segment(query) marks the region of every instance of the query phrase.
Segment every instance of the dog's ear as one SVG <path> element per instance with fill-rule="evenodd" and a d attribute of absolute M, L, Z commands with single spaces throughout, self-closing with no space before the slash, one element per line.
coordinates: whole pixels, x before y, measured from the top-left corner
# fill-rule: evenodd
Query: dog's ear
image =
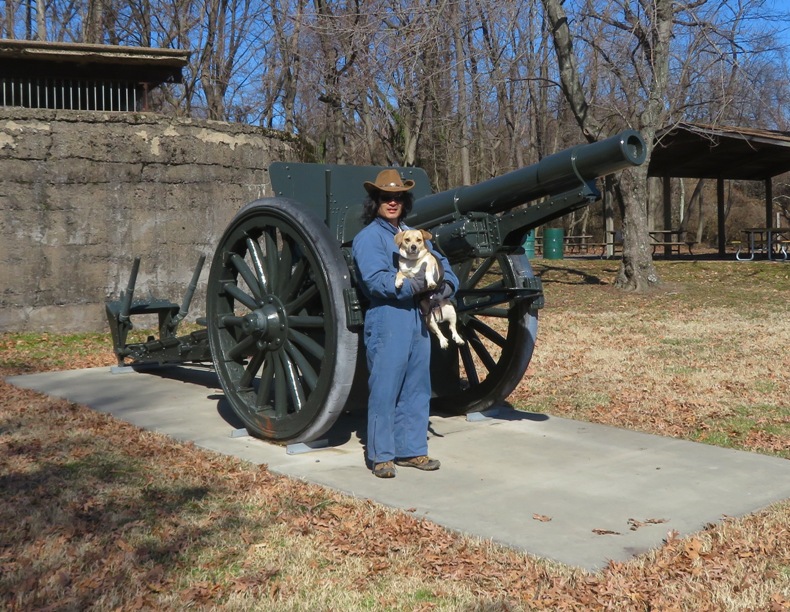
<path fill-rule="evenodd" d="M 397 233 L 394 237 L 395 242 L 398 247 L 400 247 L 403 241 L 404 235 L 405 232 L 402 231 Z"/>
<path fill-rule="evenodd" d="M 432 234 L 425 230 L 421 230 L 422 236 L 424 240 L 429 240 L 432 238 Z"/>

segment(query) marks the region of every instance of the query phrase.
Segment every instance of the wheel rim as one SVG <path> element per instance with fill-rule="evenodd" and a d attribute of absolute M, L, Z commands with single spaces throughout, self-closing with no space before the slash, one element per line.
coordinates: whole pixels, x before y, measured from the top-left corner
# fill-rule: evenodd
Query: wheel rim
<path fill-rule="evenodd" d="M 432 351 L 434 381 L 451 381 L 441 387 L 434 386 L 433 408 L 441 413 L 460 414 L 483 410 L 505 399 L 520 382 L 531 360 L 537 333 L 537 312 L 530 309 L 529 301 L 522 300 L 495 307 L 488 307 L 459 314 L 457 327 L 466 344 L 459 347 L 442 350 L 435 344 Z M 462 289 L 481 289 L 522 288 L 522 279 L 535 276 L 525 255 L 500 255 L 495 257 L 464 262 L 455 269 Z"/>
<path fill-rule="evenodd" d="M 226 230 L 215 253 L 208 285 L 207 310 L 212 358 L 228 401 L 251 433 L 266 438 L 280 440 L 304 440 L 313 438 L 330 427 L 344 404 L 353 375 L 343 363 L 356 360 L 356 340 L 342 324 L 342 291 L 348 283 L 348 273 L 338 249 L 331 251 L 332 240 L 326 226 L 283 200 L 253 202 L 239 213 Z"/>

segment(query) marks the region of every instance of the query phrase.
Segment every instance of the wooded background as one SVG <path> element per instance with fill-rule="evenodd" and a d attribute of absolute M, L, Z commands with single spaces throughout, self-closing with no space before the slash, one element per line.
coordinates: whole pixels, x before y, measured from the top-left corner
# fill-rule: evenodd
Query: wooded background
<path fill-rule="evenodd" d="M 528 164 L 579 142 L 596 140 L 629 127 L 641 130 L 651 148 L 656 129 L 681 121 L 787 130 L 790 117 L 785 100 L 790 99 L 786 42 L 782 31 L 790 22 L 790 8 L 767 0 L 530 0 L 506 2 L 499 0 L 342 0 L 3 0 L 1 33 L 3 37 L 186 49 L 193 52 L 182 84 L 163 87 L 156 102 L 163 113 L 260 125 L 299 135 L 311 160 L 332 163 L 418 165 L 426 169 L 437 190 L 476 182 Z M 656 276 L 640 252 L 652 223 L 651 198 L 645 165 L 612 184 L 627 244 L 620 285 L 641 286 L 634 269 L 645 269 L 645 278 Z M 674 216 L 695 214 L 694 183 L 680 188 Z M 787 188 L 780 180 L 774 188 L 775 205 L 790 219 Z M 748 187 L 734 189 L 740 197 L 749 198 Z M 587 223 L 586 219 L 566 219 L 564 223 Z"/>

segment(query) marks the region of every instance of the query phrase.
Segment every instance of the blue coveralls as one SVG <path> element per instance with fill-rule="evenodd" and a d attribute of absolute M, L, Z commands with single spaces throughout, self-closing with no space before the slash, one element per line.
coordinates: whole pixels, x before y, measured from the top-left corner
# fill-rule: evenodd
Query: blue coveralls
<path fill-rule="evenodd" d="M 371 303 L 365 317 L 364 332 L 369 379 L 367 455 L 369 460 L 374 464 L 401 458 L 427 455 L 427 433 L 431 392 L 430 369 L 430 341 L 427 327 L 416 303 L 410 282 L 406 281 L 399 290 L 395 288 L 395 277 L 397 272 L 398 248 L 393 239 L 397 230 L 383 218 L 376 218 L 354 238 L 352 252 L 361 283 L 361 288 Z M 459 283 L 446 259 L 428 245 L 444 267 L 444 278 L 457 290 Z"/>

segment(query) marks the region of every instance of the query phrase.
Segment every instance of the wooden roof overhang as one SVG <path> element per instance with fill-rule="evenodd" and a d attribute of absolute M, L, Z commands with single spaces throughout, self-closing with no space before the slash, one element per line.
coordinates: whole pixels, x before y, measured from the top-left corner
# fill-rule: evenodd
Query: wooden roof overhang
<path fill-rule="evenodd" d="M 723 180 L 759 180 L 765 183 L 766 228 L 772 226 L 773 177 L 790 171 L 790 132 L 766 130 L 746 127 L 728 127 L 686 123 L 678 123 L 658 131 L 648 168 L 648 176 L 664 178 L 664 199 L 669 202 L 669 178 L 687 178 L 716 179 L 718 186 L 718 215 L 719 255 L 725 254 Z"/>
<path fill-rule="evenodd" d="M 190 53 L 182 50 L 141 47 L 0 39 L 0 74 L 9 77 L 56 77 L 66 79 L 103 79 L 147 83 L 152 87 L 166 82 L 173 83 L 182 83 L 182 68 L 187 65 Z"/>
<path fill-rule="evenodd" d="M 659 177 L 697 178 L 745 180 L 763 180 L 790 171 L 790 132 L 773 131 L 741 127 L 717 127 L 698 124 L 681 123 L 658 131 L 648 170 L 649 175 Z"/>

